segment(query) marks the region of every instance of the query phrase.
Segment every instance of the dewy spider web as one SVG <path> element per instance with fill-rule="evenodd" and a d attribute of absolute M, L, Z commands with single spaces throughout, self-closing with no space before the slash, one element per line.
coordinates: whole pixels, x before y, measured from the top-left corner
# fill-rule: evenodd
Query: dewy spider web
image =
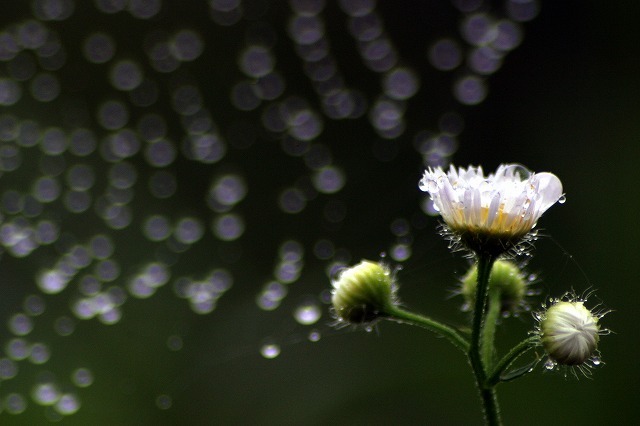
<path fill-rule="evenodd" d="M 46 407 L 45 414 L 52 421 L 79 411 L 84 388 L 101 379 L 80 355 L 86 329 L 112 336 L 104 327 L 85 325 L 89 321 L 116 326 L 141 311 L 158 318 L 167 351 L 180 351 L 184 338 L 174 324 L 193 323 L 193 314 L 211 315 L 228 292 L 234 304 L 254 297 L 260 311 L 275 311 L 289 294 L 304 294 L 292 308 L 297 323 L 311 327 L 323 314 L 323 280 L 301 283 L 323 268 L 329 277 L 352 259 L 338 231 L 360 207 L 361 186 L 378 164 L 416 157 L 431 166 L 445 165 L 455 152 L 464 126 L 463 108 L 482 103 L 488 92 L 487 79 L 524 37 L 522 23 L 537 15 L 537 2 L 507 1 L 494 9 L 478 0 L 461 0 L 429 6 L 406 2 L 427 23 L 433 15 L 434 29 L 425 40 L 412 40 L 419 55 L 393 38 L 402 29 L 394 4 L 377 4 L 372 0 L 313 1 L 218 0 L 175 3 L 158 0 L 34 0 L 5 7 L 0 28 L 0 180 L 2 187 L 0 222 L 2 304 L 8 328 L 0 360 L 1 398 L 5 412 L 20 414 L 32 403 Z M 399 263 L 411 257 L 412 221 L 388 214 L 393 240 L 388 255 Z M 265 358 L 279 355 L 277 342 L 261 349 Z M 171 396 L 158 393 L 157 407 L 170 408 Z M 149 306 L 161 293 L 165 302 Z M 312 330 L 310 341 L 320 337 Z"/>

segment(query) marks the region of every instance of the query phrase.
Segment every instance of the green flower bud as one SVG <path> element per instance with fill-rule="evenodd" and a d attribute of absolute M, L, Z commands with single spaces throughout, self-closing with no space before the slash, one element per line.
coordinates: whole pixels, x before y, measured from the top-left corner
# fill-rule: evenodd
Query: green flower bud
<path fill-rule="evenodd" d="M 364 260 L 358 264 L 341 272 L 337 280 L 333 281 L 332 303 L 338 320 L 356 324 L 367 323 L 374 321 L 385 314 L 386 308 L 392 306 L 395 302 L 395 287 L 390 269 L 381 263 Z"/>
<path fill-rule="evenodd" d="M 489 292 L 493 289 L 499 289 L 501 297 L 501 312 L 505 314 L 516 312 L 523 302 L 526 290 L 526 281 L 517 265 L 511 261 L 503 260 L 498 260 L 494 263 L 489 280 Z M 475 299 L 477 283 L 477 265 L 473 265 L 462 280 L 462 287 L 461 292 L 468 306 L 473 306 Z"/>
<path fill-rule="evenodd" d="M 598 317 L 585 307 L 583 301 L 558 301 L 547 309 L 540 319 L 540 326 L 539 330 L 542 344 L 551 359 L 561 365 L 575 366 L 580 365 L 591 359 L 593 354 L 596 350 L 599 339 L 600 327 L 598 323 Z"/>

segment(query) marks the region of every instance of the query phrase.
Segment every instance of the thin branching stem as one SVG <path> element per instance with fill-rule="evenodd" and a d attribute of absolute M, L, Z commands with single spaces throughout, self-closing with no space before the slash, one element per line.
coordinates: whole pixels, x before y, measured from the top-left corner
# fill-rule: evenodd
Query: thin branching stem
<path fill-rule="evenodd" d="M 459 349 L 466 353 L 469 349 L 469 343 L 467 339 L 461 335 L 458 331 L 451 327 L 425 316 L 406 311 L 396 306 L 394 306 L 387 309 L 387 319 L 393 320 L 418 326 L 426 329 L 446 338 L 454 344 Z"/>

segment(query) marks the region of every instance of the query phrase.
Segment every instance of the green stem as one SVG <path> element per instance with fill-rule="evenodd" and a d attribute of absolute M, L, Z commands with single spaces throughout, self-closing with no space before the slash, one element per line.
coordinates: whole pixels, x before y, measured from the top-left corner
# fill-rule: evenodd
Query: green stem
<path fill-rule="evenodd" d="M 485 420 L 487 425 L 497 426 L 502 424 L 500 418 L 499 407 L 497 399 L 497 395 L 495 387 L 485 388 L 481 389 L 481 396 L 483 401 L 483 405 L 485 410 Z"/>
<path fill-rule="evenodd" d="M 501 424 L 497 399 L 494 387 L 486 387 L 486 383 L 487 371 L 482 359 L 481 350 L 481 342 L 483 328 L 485 321 L 487 301 L 487 296 L 490 273 L 495 259 L 493 255 L 486 253 L 481 253 L 478 258 L 477 269 L 477 284 L 474 310 L 473 314 L 472 333 L 468 356 L 476 379 L 476 383 L 482 399 L 486 423 L 493 426 Z M 490 349 L 493 350 L 493 344 Z"/>
<path fill-rule="evenodd" d="M 385 309 L 389 319 L 418 326 L 426 329 L 446 338 L 453 343 L 456 347 L 464 352 L 469 351 L 469 342 L 457 331 L 453 328 L 427 317 L 401 309 L 396 306 L 393 306 Z"/>
<path fill-rule="evenodd" d="M 480 348 L 485 372 L 491 371 L 493 367 L 495 349 L 494 346 L 495 331 L 501 310 L 501 292 L 497 287 L 496 289 L 488 288 L 488 299 L 484 324 L 482 330 L 481 343 Z"/>
<path fill-rule="evenodd" d="M 529 350 L 537 346 L 540 338 L 536 336 L 532 336 L 522 341 L 511 349 L 496 365 L 486 382 L 486 387 L 493 387 L 501 381 L 501 376 L 506 369 L 519 357 Z"/>

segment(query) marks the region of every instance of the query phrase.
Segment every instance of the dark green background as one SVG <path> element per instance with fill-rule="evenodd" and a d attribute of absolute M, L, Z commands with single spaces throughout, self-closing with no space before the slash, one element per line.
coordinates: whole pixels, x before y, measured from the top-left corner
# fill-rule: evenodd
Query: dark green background
<path fill-rule="evenodd" d="M 233 271 L 237 281 L 212 314 L 197 316 L 165 286 L 150 300 L 127 300 L 122 321 L 109 327 L 95 321 L 79 323 L 75 333 L 66 339 L 54 334 L 46 319 L 39 320 L 33 335 L 51 345 L 53 357 L 44 367 L 65 380 L 67 372 L 82 364 L 94 372 L 95 384 L 78 392 L 83 408 L 62 422 L 66 424 L 414 424 L 455 425 L 480 424 L 480 406 L 466 361 L 450 344 L 418 329 L 382 322 L 374 333 L 332 329 L 326 308 L 318 327 L 324 336 L 317 344 L 306 341 L 307 329 L 295 323 L 290 313 L 302 297 L 330 287 L 323 263 L 312 256 L 312 244 L 320 236 L 330 237 L 337 246 L 349 249 L 354 259 L 375 258 L 394 241 L 388 226 L 395 217 L 420 218 L 418 182 L 423 165 L 410 140 L 416 130 L 434 127 L 438 115 L 454 105 L 449 88 L 428 64 L 424 48 L 439 35 L 456 35 L 458 13 L 446 2 L 379 1 L 378 11 L 403 60 L 420 73 L 423 91 L 407 103 L 407 132 L 395 141 L 379 141 L 365 119 L 338 122 L 327 119 L 320 140 L 332 148 L 335 162 L 346 171 L 347 184 L 341 193 L 312 200 L 303 213 L 290 217 L 278 212 L 275 202 L 279 189 L 305 171 L 301 164 L 282 154 L 277 141 L 259 137 L 249 149 L 231 151 L 220 166 L 243 169 L 249 182 L 249 195 L 241 207 L 249 228 L 239 243 L 227 245 L 205 239 L 177 264 L 175 275 L 204 272 L 219 263 Z M 640 119 L 640 35 L 637 29 L 640 8 L 636 2 L 545 1 L 537 18 L 526 24 L 523 44 L 508 55 L 502 68 L 489 79 L 489 96 L 479 107 L 458 108 L 467 123 L 452 161 L 457 165 L 480 164 L 490 171 L 503 162 L 521 162 L 536 171 L 552 171 L 562 179 L 568 202 L 551 208 L 539 224 L 552 238 L 540 238 L 528 269 L 541 275 L 541 294 L 559 296 L 569 290 L 597 289 L 591 302 L 615 310 L 601 322 L 616 333 L 602 338 L 600 347 L 605 365 L 586 380 L 538 370 L 523 379 L 498 387 L 506 425 L 636 424 L 639 384 L 638 282 Z M 82 2 L 70 20 L 53 25 L 70 48 L 68 63 L 73 64 L 80 36 L 93 28 L 111 31 L 121 44 L 136 46 L 150 28 L 205 28 L 217 49 L 209 49 L 199 61 L 216 63 L 214 75 L 195 67 L 193 73 L 212 96 L 204 100 L 223 129 L 232 123 L 256 122 L 258 114 L 237 112 L 228 103 L 229 73 L 237 73 L 234 60 L 243 43 L 242 23 L 222 31 L 201 14 L 202 4 L 190 1 L 149 23 L 121 14 L 105 16 Z M 468 264 L 458 255 L 450 255 L 435 231 L 437 220 L 429 217 L 414 234 L 413 254 L 399 274 L 401 300 L 410 308 L 456 324 L 466 321 L 450 291 Z M 304 272 L 279 310 L 265 313 L 256 307 L 255 296 L 269 276 L 279 243 L 288 238 L 300 240 L 307 250 Z M 5 252 L 0 259 L 0 310 L 4 319 L 16 312 L 24 295 L 36 292 L 33 271 L 48 264 L 48 257 L 35 253 L 27 259 L 15 259 Z M 325 13 L 328 31 L 347 81 L 372 97 L 379 92 L 379 77 L 364 69 L 349 40 L 344 17 L 331 1 Z M 194 195 L 205 190 L 213 171 L 179 161 L 174 167 L 182 190 L 175 204 L 139 203 L 140 217 L 158 211 L 206 216 L 210 213 Z M 286 3 L 273 1 L 265 18 L 280 29 L 276 55 L 289 91 L 316 102 L 285 33 Z M 113 231 L 123 269 L 150 259 L 141 235 Z M 56 125 L 64 104 L 30 105 L 24 100 L 12 113 Z M 507 321 L 497 335 L 502 351 L 532 328 L 533 320 L 527 315 Z M 345 200 L 349 214 L 339 228 L 326 226 L 321 217 L 326 200 Z M 47 424 L 42 408 L 31 402 L 26 412 L 19 416 L 0 413 L 1 424 Z M 15 0 L 4 5 L 0 26 L 6 27 L 29 17 L 28 8 Z M 61 220 L 85 239 L 108 229 L 96 221 L 77 223 L 60 213 Z M 30 386 L 40 369 L 23 363 L 14 383 L 0 383 L 0 390 Z M 282 355 L 272 360 L 263 359 L 257 351 L 267 336 L 282 344 Z M 47 315 L 65 311 L 73 297 L 71 290 L 47 300 Z M 375 143 L 394 144 L 394 159 L 382 163 L 371 153 Z M 109 93 L 107 87 L 88 85 L 78 94 L 90 104 Z M 0 176 L 2 191 L 29 177 L 27 166 L 12 176 Z M 184 348 L 176 353 L 166 349 L 166 338 L 174 333 L 183 336 Z M 155 406 L 156 396 L 171 394 L 173 407 L 162 411 Z M 224 258 L 229 249 L 241 251 L 237 262 Z M 136 163 L 142 176 L 150 169 L 141 158 Z M 10 337 L 5 328 L 0 335 L 5 340 Z M 542 295 L 531 304 L 539 307 Z M 56 73 L 64 78 L 66 67 Z"/>

